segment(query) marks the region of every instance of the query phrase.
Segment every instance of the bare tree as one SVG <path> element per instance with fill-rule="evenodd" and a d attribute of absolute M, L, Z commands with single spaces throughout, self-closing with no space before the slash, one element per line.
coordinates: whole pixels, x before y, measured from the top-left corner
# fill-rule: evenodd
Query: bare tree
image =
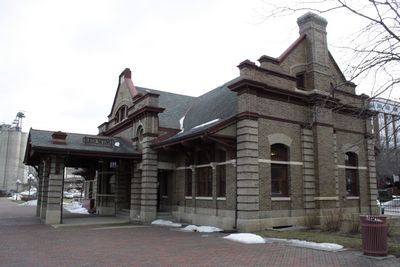
<path fill-rule="evenodd" d="M 341 47 L 350 51 L 347 64 L 348 66 L 345 71 L 350 81 L 360 81 L 368 77 L 371 82 L 369 87 L 371 97 L 381 96 L 384 92 L 388 98 L 394 90 L 400 90 L 400 0 L 310 0 L 308 1 L 295 2 L 284 6 L 275 6 L 268 16 L 283 16 L 306 11 L 310 11 L 318 13 L 339 12 L 346 12 L 350 15 L 355 16 L 365 21 L 364 27 L 361 28 L 353 38 L 351 47 Z"/>

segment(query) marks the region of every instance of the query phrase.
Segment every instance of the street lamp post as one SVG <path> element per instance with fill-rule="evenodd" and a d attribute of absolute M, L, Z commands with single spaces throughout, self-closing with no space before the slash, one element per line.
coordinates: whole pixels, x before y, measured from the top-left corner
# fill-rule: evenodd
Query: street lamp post
<path fill-rule="evenodd" d="M 15 195 L 15 200 L 17 200 L 17 196 L 19 191 L 19 186 L 21 183 L 22 182 L 18 179 L 17 178 L 16 185 L 16 191 L 17 191 Z"/>

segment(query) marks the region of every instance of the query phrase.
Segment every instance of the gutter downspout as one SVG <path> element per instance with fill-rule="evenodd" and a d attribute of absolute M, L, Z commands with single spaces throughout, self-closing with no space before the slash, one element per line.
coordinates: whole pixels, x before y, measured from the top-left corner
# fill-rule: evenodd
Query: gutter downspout
<path fill-rule="evenodd" d="M 238 190 L 237 191 L 238 186 L 237 173 L 236 160 L 233 166 L 235 167 L 236 178 L 235 176 L 235 204 L 234 221 L 234 229 L 237 230 L 238 211 L 238 200 L 237 202 L 238 196 L 237 194 Z"/>

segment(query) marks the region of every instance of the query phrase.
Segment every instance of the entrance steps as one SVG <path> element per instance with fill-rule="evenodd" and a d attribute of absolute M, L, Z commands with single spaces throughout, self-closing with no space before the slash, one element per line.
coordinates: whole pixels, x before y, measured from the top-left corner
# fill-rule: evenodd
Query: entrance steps
<path fill-rule="evenodd" d="M 130 210 L 128 209 L 121 209 L 117 211 L 116 216 L 116 217 L 121 218 L 129 219 L 130 217 Z"/>
<path fill-rule="evenodd" d="M 157 217 L 155 218 L 159 219 L 171 221 L 174 221 L 175 219 L 172 214 L 171 212 L 157 212 Z"/>

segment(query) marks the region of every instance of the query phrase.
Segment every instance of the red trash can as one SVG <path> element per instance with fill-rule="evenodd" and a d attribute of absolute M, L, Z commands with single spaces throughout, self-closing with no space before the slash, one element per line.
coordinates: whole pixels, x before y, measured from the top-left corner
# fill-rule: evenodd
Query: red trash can
<path fill-rule="evenodd" d="M 363 255 L 376 256 L 385 256 L 388 254 L 387 237 L 387 225 L 385 216 L 362 215 L 360 216 L 361 224 L 362 243 L 363 251 Z"/>

